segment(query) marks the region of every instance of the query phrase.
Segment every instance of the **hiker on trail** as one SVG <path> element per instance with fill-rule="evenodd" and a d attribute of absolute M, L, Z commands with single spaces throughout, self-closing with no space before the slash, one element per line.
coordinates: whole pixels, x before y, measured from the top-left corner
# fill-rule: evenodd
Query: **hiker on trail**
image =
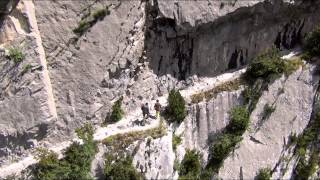
<path fill-rule="evenodd" d="M 154 108 L 156 111 L 156 117 L 159 118 L 161 109 L 161 103 L 160 105 L 159 100 L 156 100 L 156 102 L 154 106 Z"/>
<path fill-rule="evenodd" d="M 148 103 L 144 103 L 146 104 L 142 105 L 141 109 L 143 114 L 143 117 L 144 119 L 149 117 L 149 110 Z"/>

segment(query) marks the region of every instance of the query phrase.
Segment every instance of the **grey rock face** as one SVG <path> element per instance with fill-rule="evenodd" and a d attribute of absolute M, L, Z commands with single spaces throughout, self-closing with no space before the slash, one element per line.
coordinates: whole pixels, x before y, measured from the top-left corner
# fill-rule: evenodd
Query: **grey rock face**
<path fill-rule="evenodd" d="M 175 155 L 172 148 L 172 134 L 170 131 L 167 135 L 157 139 L 148 138 L 139 145 L 139 149 L 134 157 L 133 162 L 139 172 L 143 173 L 146 179 L 172 179 L 174 175 L 173 167 L 174 163 Z"/>
<path fill-rule="evenodd" d="M 111 105 L 111 101 L 125 94 L 128 89 L 127 85 L 130 83 L 130 73 L 126 71 L 135 68 L 130 65 L 136 65 L 142 53 L 143 45 L 143 32 L 142 30 L 144 22 L 144 4 L 137 1 L 109 1 L 76 3 L 73 1 L 37 1 L 36 6 L 38 23 L 46 52 L 48 57 L 50 76 L 52 80 L 54 95 L 56 100 L 58 117 L 66 123 L 70 129 L 79 126 L 85 121 L 101 122 L 105 117 Z M 89 31 L 79 38 L 76 42 L 72 39 L 77 36 L 71 31 L 77 27 L 82 17 L 94 12 L 109 5 L 110 15 L 106 16 L 103 20 L 97 22 Z"/>
<path fill-rule="evenodd" d="M 8 159 L 11 154 L 22 156 L 30 149 L 36 146 L 53 144 L 63 139 L 69 139 L 74 129 L 86 122 L 101 123 L 106 117 L 113 102 L 121 96 L 125 97 L 123 108 L 128 112 L 143 103 L 158 97 L 175 87 L 188 86 L 193 77 L 212 76 L 243 66 L 260 52 L 274 45 L 283 49 L 290 49 L 300 42 L 305 34 L 311 30 L 320 22 L 319 1 L 271 1 L 261 0 L 225 2 L 219 1 L 168 1 L 164 0 L 144 1 L 57 1 L 40 1 L 20 0 L 19 4 L 13 0 L 0 0 L 0 36 L 1 52 L 5 52 L 8 47 L 21 45 L 26 57 L 22 63 L 15 65 L 4 56 L 0 56 L 0 160 Z M 174 134 L 183 134 L 183 144 L 179 146 L 175 155 L 172 150 L 172 135 L 141 144 L 134 163 L 139 166 L 148 178 L 174 178 L 173 163 L 175 156 L 181 161 L 185 149 L 197 149 L 203 153 L 204 165 L 207 158 L 207 144 L 228 124 L 228 110 L 241 102 L 240 90 L 235 92 L 223 92 L 209 102 L 203 102 L 189 107 L 189 114 L 185 121 Z M 305 69 L 301 76 L 293 75 L 287 80 L 277 81 L 285 85 L 285 97 L 280 95 L 276 103 L 279 107 L 270 120 L 280 117 L 286 119 L 275 129 L 281 133 L 271 137 L 277 144 L 264 139 L 267 131 L 274 132 L 267 121 L 252 137 L 270 144 L 273 149 L 265 154 L 275 151 L 270 161 L 261 163 L 261 166 L 273 164 L 279 157 L 280 143 L 279 137 L 287 137 L 289 131 L 280 129 L 290 127 L 297 132 L 301 132 L 308 120 L 314 85 L 307 84 L 315 82 Z M 110 14 L 98 21 L 81 37 L 72 32 L 86 16 L 106 7 L 110 10 Z M 237 165 L 249 157 L 242 155 L 234 163 L 227 161 L 231 168 L 220 171 L 223 178 L 230 171 L 234 172 L 229 177 L 237 177 L 238 172 Z M 258 117 L 265 102 L 271 102 L 276 89 L 272 89 L 263 97 L 252 117 L 255 123 Z M 294 112 L 298 112 L 296 121 L 300 123 L 299 129 L 297 124 L 291 125 L 288 119 Z M 244 171 L 253 170 L 244 176 L 252 177 L 257 169 L 245 164 Z M 253 146 L 247 134 L 244 143 L 248 143 L 248 147 Z M 27 64 L 32 66 L 26 73 L 22 73 Z M 248 149 L 244 148 L 238 151 L 247 153 Z M 257 149 L 257 155 L 266 149 Z M 98 155 L 94 163 L 100 163 Z M 177 81 L 185 78 L 187 82 Z M 252 128 L 258 128 L 253 123 Z M 38 50 L 44 48 L 44 52 Z M 298 96 L 296 100 L 292 98 Z"/>
<path fill-rule="evenodd" d="M 269 86 L 268 91 L 264 92 L 250 118 L 251 122 L 249 130 L 244 134 L 244 138 L 240 144 L 238 149 L 224 161 L 224 164 L 218 175 L 224 179 L 239 178 L 240 176 L 240 169 L 242 169 L 243 178 L 248 179 L 252 179 L 256 174 L 260 168 L 274 168 L 280 159 L 281 155 L 288 152 L 285 152 L 291 149 L 287 147 L 289 138 L 290 135 L 294 133 L 300 134 L 309 122 L 313 106 L 313 102 L 319 78 L 314 75 L 314 66 L 307 65 L 303 68 L 295 72 L 287 78 L 283 77 Z M 273 105 L 276 109 L 269 117 L 261 123 L 261 117 L 265 104 Z"/>
<path fill-rule="evenodd" d="M 159 1 L 149 8 L 151 12 L 146 22 L 147 27 L 146 38 L 147 57 L 150 59 L 150 68 L 158 75 L 172 74 L 175 78 L 184 79 L 195 74 L 199 76 L 213 76 L 223 72 L 229 69 L 234 69 L 246 64 L 259 53 L 269 48 L 273 45 L 286 49 L 294 47 L 297 43 L 301 42 L 306 33 L 310 32 L 320 21 L 317 9 L 319 2 L 303 2 L 297 1 L 290 3 L 279 1 L 236 1 L 236 5 L 226 6 L 219 10 L 217 8 L 217 2 L 206 1 L 170 2 Z"/>
<path fill-rule="evenodd" d="M 21 45 L 22 40 L 21 38 L 17 39 L 16 43 L 12 43 L 12 46 L 20 47 L 25 54 L 25 58 L 22 63 L 16 64 L 11 60 L 6 57 L 2 56 L 0 64 L 1 73 L 0 88 L 1 88 L 0 95 L 0 138 L 1 136 L 0 158 L 2 158 L 9 155 L 9 154 L 22 153 L 24 149 L 30 148 L 27 142 L 28 139 L 36 139 L 38 140 L 43 139 L 46 134 L 50 124 L 47 120 L 52 117 L 48 110 L 47 99 L 47 93 L 44 89 L 44 84 L 41 78 L 42 68 L 36 54 L 32 49 L 36 46 L 33 37 L 27 37 Z M 25 69 L 28 64 L 31 68 L 27 70 Z"/>
<path fill-rule="evenodd" d="M 232 92 L 223 92 L 218 94 L 217 97 L 207 102 L 202 102 L 198 104 L 192 105 L 188 110 L 188 115 L 182 124 L 176 132 L 183 131 L 182 135 L 183 139 L 183 147 L 187 149 L 196 149 L 202 153 L 204 162 L 206 162 L 208 157 L 208 144 L 214 140 L 215 136 L 223 130 L 229 122 L 229 116 L 228 112 L 234 107 L 241 104 L 241 95 L 242 89 Z"/>

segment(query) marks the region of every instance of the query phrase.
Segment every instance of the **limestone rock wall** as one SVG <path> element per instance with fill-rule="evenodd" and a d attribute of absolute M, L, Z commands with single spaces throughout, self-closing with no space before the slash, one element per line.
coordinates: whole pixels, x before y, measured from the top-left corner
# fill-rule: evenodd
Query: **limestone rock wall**
<path fill-rule="evenodd" d="M 288 147 L 289 141 L 289 136 L 295 133 L 300 134 L 307 125 L 310 119 L 315 95 L 319 80 L 318 76 L 314 76 L 314 66 L 307 65 L 302 69 L 298 70 L 287 78 L 283 77 L 269 86 L 268 91 L 264 92 L 250 118 L 251 124 L 248 131 L 243 136 L 244 138 L 241 142 L 238 149 L 224 161 L 224 164 L 219 173 L 219 176 L 224 179 L 237 178 L 252 179 L 257 173 L 259 169 L 268 167 L 272 169 L 276 168 L 282 159 L 283 160 L 282 156 L 289 153 L 289 157 L 293 149 Z M 264 107 L 267 104 L 272 105 L 276 109 L 265 121 L 261 120 Z"/>
<path fill-rule="evenodd" d="M 213 76 L 245 65 L 258 53 L 274 45 L 283 49 L 289 49 L 300 43 L 303 37 L 320 22 L 319 1 L 287 0 L 230 1 L 226 2 L 214 1 L 168 1 L 164 0 L 140 1 L 57 1 L 4 0 L 0 2 L 0 136 L 0 160 L 9 159 L 10 154 L 21 156 L 38 144 L 48 146 L 64 139 L 70 139 L 75 129 L 86 122 L 92 122 L 98 125 L 105 120 L 112 104 L 120 96 L 124 97 L 124 109 L 128 112 L 142 103 L 156 98 L 174 87 L 178 88 L 188 86 L 188 81 L 178 81 L 199 76 Z M 180 161 L 183 157 L 184 148 L 197 148 L 207 157 L 207 142 L 228 123 L 228 111 L 234 106 L 241 102 L 240 91 L 220 93 L 215 99 L 189 107 L 189 115 L 186 120 L 174 133 L 183 135 L 183 144 L 178 147 L 176 155 Z M 167 148 L 171 145 L 171 135 L 163 140 L 157 140 L 151 147 L 161 149 L 156 154 L 161 160 L 149 166 L 143 165 L 148 177 L 157 177 L 170 178 L 175 176 L 172 168 L 173 152 Z M 293 80 L 290 86 L 290 77 L 284 84 L 289 84 L 288 92 L 301 93 L 305 100 L 298 99 L 305 107 L 298 106 L 296 101 L 282 100 L 292 102 L 296 109 L 301 111 L 301 128 L 296 132 L 301 132 L 308 118 L 309 104 L 312 98 L 311 86 L 301 82 L 314 82 L 306 71 L 302 71 L 306 80 Z M 89 30 L 80 36 L 72 32 L 83 20 L 103 8 L 110 10 L 109 14 L 95 22 Z M 25 60 L 17 66 L 4 55 L 11 46 L 20 47 L 26 56 Z M 151 148 L 141 144 L 140 163 L 145 164 L 148 159 L 142 160 L 143 153 Z M 233 172 L 232 177 L 236 177 L 237 170 L 232 169 L 237 165 L 229 164 Z M 171 163 L 168 169 L 164 169 L 164 163 L 167 159 Z M 283 102 L 283 108 L 291 109 Z M 221 170 L 222 175 L 230 170 Z M 274 148 L 277 154 L 280 146 Z M 283 127 L 290 125 L 286 122 Z M 244 174 L 249 177 L 253 174 Z M 24 73 L 26 67 L 30 68 Z M 167 157 L 164 153 L 170 153 Z M 257 133 L 264 131 L 260 129 Z"/>
<path fill-rule="evenodd" d="M 170 74 L 179 79 L 186 79 L 190 76 L 194 75 L 203 76 L 213 76 L 221 73 L 229 69 L 234 69 L 243 66 L 259 53 L 269 48 L 273 45 L 286 49 L 291 48 L 301 42 L 302 38 L 320 22 L 318 9 L 319 5 L 319 1 L 238 1 L 222 4 L 223 2 L 200 1 L 176 2 L 167 3 L 163 1 L 154 1 L 147 20 L 146 42 L 147 55 L 150 59 L 150 66 L 157 75 L 161 75 Z"/>
<path fill-rule="evenodd" d="M 34 10 L 30 0 L 25 2 L 21 2 L 16 6 L 9 6 L 10 14 L 6 14 L 2 22 L 3 28 L 0 33 L 1 44 L 0 79 L 0 138 L 1 142 L 0 149 L 0 157 L 1 163 L 15 156 L 13 155 L 24 156 L 26 149 L 30 149 L 37 145 L 37 141 L 44 139 L 53 123 L 56 119 L 55 106 L 50 87 L 51 83 L 46 70 L 46 65 L 43 58 L 44 56 L 40 37 L 36 27 L 36 23 L 34 15 Z M 8 57 L 10 48 L 20 49 L 24 57 L 23 62 L 16 62 Z"/>
<path fill-rule="evenodd" d="M 129 71 L 131 63 L 136 65 L 142 53 L 143 47 L 144 8 L 145 4 L 138 1 L 88 1 L 81 3 L 76 3 L 73 1 L 36 1 L 36 6 L 38 23 L 46 53 L 48 57 L 48 63 L 54 94 L 57 104 L 57 110 L 59 119 L 64 121 L 68 127 L 77 127 L 85 121 L 94 121 L 101 122 L 106 116 L 111 104 L 111 101 L 125 94 L 131 77 L 128 71 L 120 73 L 127 68 Z M 93 13 L 97 10 L 108 7 L 110 14 L 93 25 L 90 30 L 80 37 L 79 37 L 72 32 L 79 24 L 82 18 Z M 114 81 L 111 79 L 115 77 Z"/>
<path fill-rule="evenodd" d="M 173 166 L 174 166 L 175 155 L 172 148 L 172 132 L 169 131 L 167 135 L 157 139 L 148 138 L 139 145 L 138 150 L 134 157 L 133 162 L 134 165 L 139 172 L 143 173 L 146 179 L 172 179 L 174 176 L 174 170 Z"/>
<path fill-rule="evenodd" d="M 229 111 L 234 107 L 241 104 L 242 100 L 241 95 L 242 89 L 232 92 L 227 92 L 227 91 L 219 93 L 216 98 L 214 98 L 207 102 L 203 102 L 190 106 L 188 110 L 188 115 L 184 121 L 176 131 L 176 135 L 180 135 L 183 139 L 182 146 L 186 149 L 195 149 L 202 153 L 202 157 L 205 165 L 208 158 L 208 145 L 215 139 L 216 135 L 220 133 L 226 126 L 229 122 Z M 182 160 L 184 154 L 182 150 L 178 155 L 179 159 Z"/>

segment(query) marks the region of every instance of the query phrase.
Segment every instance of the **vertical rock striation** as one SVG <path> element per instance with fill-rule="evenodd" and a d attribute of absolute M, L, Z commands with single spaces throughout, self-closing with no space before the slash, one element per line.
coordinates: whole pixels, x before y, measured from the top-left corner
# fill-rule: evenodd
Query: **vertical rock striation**
<path fill-rule="evenodd" d="M 315 68 L 313 65 L 307 65 L 295 72 L 287 78 L 283 77 L 269 86 L 268 91 L 265 91 L 257 104 L 256 108 L 250 116 L 251 124 L 249 130 L 244 134 L 244 138 L 240 144 L 238 149 L 224 161 L 224 164 L 219 173 L 219 176 L 224 179 L 234 179 L 239 178 L 241 173 L 244 179 L 250 179 L 254 178 L 258 171 L 260 169 L 268 167 L 272 169 L 277 168 L 278 161 L 281 161 L 281 156 L 289 151 L 293 151 L 293 148 L 289 148 L 289 136 L 295 133 L 300 134 L 307 125 L 310 119 L 313 106 L 313 102 L 319 79 L 318 76 L 314 76 Z M 272 105 L 276 109 L 270 116 L 270 117 L 261 122 L 262 115 L 266 104 Z M 239 172 L 241 168 L 243 172 Z"/>
<path fill-rule="evenodd" d="M 289 49 L 301 42 L 306 33 L 310 32 L 320 21 L 317 9 L 319 6 L 319 1 L 296 1 L 292 2 L 280 1 L 235 1 L 234 4 L 221 2 L 217 3 L 209 1 L 204 1 L 172 2 L 168 3 L 156 0 L 149 8 L 146 24 L 145 44 L 147 51 L 147 55 L 150 59 L 150 68 L 159 76 L 171 74 L 176 78 L 183 80 L 192 75 L 205 76 L 213 76 L 221 73 L 229 69 L 234 69 L 243 66 L 259 53 L 269 48 L 274 45 L 282 49 Z"/>

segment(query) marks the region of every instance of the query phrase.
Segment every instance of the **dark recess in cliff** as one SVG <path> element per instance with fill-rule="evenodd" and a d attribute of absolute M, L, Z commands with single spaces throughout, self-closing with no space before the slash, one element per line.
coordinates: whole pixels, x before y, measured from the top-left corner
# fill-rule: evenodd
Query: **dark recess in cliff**
<path fill-rule="evenodd" d="M 159 76 L 170 74 L 180 80 L 184 80 L 193 75 L 204 76 L 214 76 L 229 70 L 235 70 L 247 64 L 254 57 L 261 52 L 273 46 L 283 49 L 291 49 L 302 42 L 305 33 L 309 31 L 319 22 L 320 13 L 316 11 L 319 2 L 312 1 L 304 2 L 298 5 L 294 5 L 287 3 L 277 3 L 273 4 L 269 2 L 259 3 L 251 7 L 247 7 L 239 8 L 234 12 L 208 23 L 202 24 L 193 28 L 189 31 L 184 30 L 176 23 L 176 19 L 172 19 L 159 16 L 159 11 L 158 2 L 154 0 L 154 6 L 147 2 L 146 12 L 147 16 L 145 34 L 145 43 L 146 55 L 150 61 L 149 66 Z"/>

